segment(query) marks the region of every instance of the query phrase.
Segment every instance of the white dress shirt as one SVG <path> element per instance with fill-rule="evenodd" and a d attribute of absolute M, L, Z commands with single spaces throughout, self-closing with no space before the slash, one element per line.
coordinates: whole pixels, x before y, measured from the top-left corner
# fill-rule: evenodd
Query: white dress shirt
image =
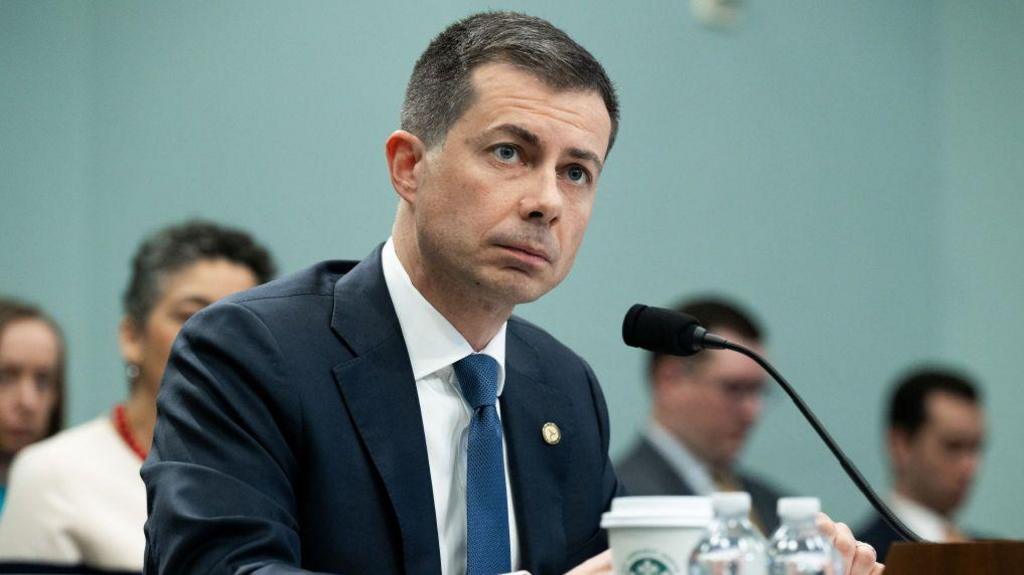
<path fill-rule="evenodd" d="M 416 289 L 397 256 L 392 239 L 388 238 L 382 250 L 382 264 L 384 277 L 405 341 L 416 384 L 425 434 L 439 543 L 442 575 L 464 575 L 466 571 L 467 520 L 466 515 L 466 467 L 468 431 L 472 410 L 463 398 L 452 364 L 475 352 L 471 345 Z M 516 522 L 508 474 L 507 444 L 503 436 L 505 479 L 508 508 L 511 564 L 513 571 L 519 567 L 520 559 Z M 498 362 L 498 393 L 499 398 L 504 388 L 506 324 L 501 329 L 481 352 L 492 357 Z"/>
<path fill-rule="evenodd" d="M 717 490 L 710 471 L 706 465 L 691 452 L 665 428 L 656 421 L 651 421 L 645 436 L 654 448 L 685 481 L 691 487 L 695 495 L 708 496 Z"/>
<path fill-rule="evenodd" d="M 893 511 L 906 526 L 926 540 L 936 542 L 943 542 L 947 540 L 947 528 L 954 526 L 948 519 L 930 509 L 919 504 L 895 492 L 891 492 L 889 498 L 890 505 Z"/>

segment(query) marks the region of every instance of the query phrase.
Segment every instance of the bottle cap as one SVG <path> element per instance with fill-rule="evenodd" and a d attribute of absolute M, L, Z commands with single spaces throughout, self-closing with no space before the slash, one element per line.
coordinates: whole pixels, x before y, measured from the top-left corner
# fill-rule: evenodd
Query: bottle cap
<path fill-rule="evenodd" d="M 785 497 L 779 499 L 777 503 L 777 510 L 779 517 L 783 520 L 796 520 L 812 518 L 816 517 L 820 511 L 821 507 L 819 498 L 814 497 Z"/>
<path fill-rule="evenodd" d="M 716 516 L 745 516 L 749 514 L 751 506 L 751 497 L 749 493 L 737 491 L 738 492 L 716 492 L 711 495 L 712 503 Z"/>

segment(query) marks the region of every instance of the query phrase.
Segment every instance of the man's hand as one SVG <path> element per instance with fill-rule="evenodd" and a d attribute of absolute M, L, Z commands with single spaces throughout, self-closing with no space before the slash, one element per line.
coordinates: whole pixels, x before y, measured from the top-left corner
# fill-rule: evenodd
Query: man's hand
<path fill-rule="evenodd" d="M 611 554 L 611 550 L 607 550 L 595 556 L 569 571 L 566 575 L 609 575 L 613 573 L 613 567 Z"/>
<path fill-rule="evenodd" d="M 884 566 L 876 561 L 876 552 L 869 544 L 858 542 L 846 524 L 833 522 L 825 513 L 819 513 L 817 520 L 817 525 L 822 533 L 830 539 L 833 545 L 839 552 L 843 559 L 843 572 L 847 575 L 879 575 L 884 571 Z"/>

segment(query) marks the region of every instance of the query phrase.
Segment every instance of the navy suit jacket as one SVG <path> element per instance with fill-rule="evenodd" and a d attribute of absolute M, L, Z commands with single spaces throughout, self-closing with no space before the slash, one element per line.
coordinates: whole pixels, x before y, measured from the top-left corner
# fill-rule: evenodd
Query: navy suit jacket
<path fill-rule="evenodd" d="M 363 262 L 328 262 L 226 299 L 200 312 L 185 325 L 174 344 L 158 399 L 158 417 L 151 454 L 141 470 L 148 494 L 146 573 L 295 573 L 302 572 L 439 574 L 440 559 L 426 446 L 417 392 L 403 336 L 384 281 L 379 248 Z M 592 370 L 581 358 L 539 328 L 513 316 L 507 328 L 506 377 L 501 406 L 523 567 L 536 575 L 563 572 L 607 547 L 599 518 L 619 489 L 607 454 L 609 435 L 606 405 Z M 560 444 L 548 445 L 540 432 L 546 422 L 555 422 L 563 432 Z"/>
<path fill-rule="evenodd" d="M 903 541 L 903 538 L 888 525 L 880 515 L 875 514 L 869 522 L 856 532 L 856 536 L 858 540 L 869 544 L 875 549 L 878 560 L 883 563 L 893 542 Z"/>

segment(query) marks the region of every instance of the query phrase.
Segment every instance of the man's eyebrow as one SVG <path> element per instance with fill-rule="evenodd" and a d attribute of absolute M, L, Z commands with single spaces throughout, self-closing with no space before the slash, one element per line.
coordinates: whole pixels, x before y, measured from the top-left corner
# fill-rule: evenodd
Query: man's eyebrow
<path fill-rule="evenodd" d="M 202 296 L 196 295 L 190 295 L 176 302 L 176 305 L 195 304 L 204 307 L 210 305 L 214 302 L 207 298 Z"/>
<path fill-rule="evenodd" d="M 603 165 L 599 157 L 593 152 L 585 149 L 577 148 L 570 148 L 568 151 L 569 156 L 581 160 L 589 160 L 595 164 L 599 173 L 603 170 Z"/>
<path fill-rule="evenodd" d="M 518 138 L 531 145 L 536 146 L 540 145 L 540 140 L 537 135 L 525 128 L 514 124 L 502 124 L 486 131 L 482 136 L 483 138 L 496 132 L 503 132 Z"/>
<path fill-rule="evenodd" d="M 487 135 L 497 132 L 503 132 L 516 137 L 533 146 L 540 146 L 540 139 L 537 135 L 525 128 L 514 124 L 502 124 L 486 131 L 479 139 L 485 139 Z M 599 156 L 592 151 L 580 148 L 570 148 L 568 151 L 569 156 L 577 159 L 590 161 L 595 164 L 599 173 L 603 170 L 603 164 Z"/>

